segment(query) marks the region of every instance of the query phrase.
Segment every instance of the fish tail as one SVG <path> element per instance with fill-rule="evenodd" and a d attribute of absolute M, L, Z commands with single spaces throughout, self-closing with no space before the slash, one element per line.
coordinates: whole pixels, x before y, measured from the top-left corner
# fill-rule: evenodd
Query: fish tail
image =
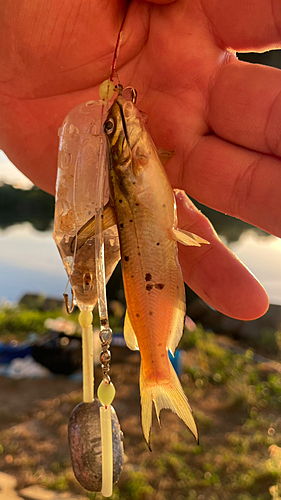
<path fill-rule="evenodd" d="M 160 420 L 159 415 L 161 410 L 164 408 L 170 409 L 178 415 L 185 423 L 198 442 L 198 430 L 189 403 L 174 369 L 170 361 L 169 360 L 170 380 L 166 381 L 163 383 L 155 381 L 154 383 L 149 380 L 149 384 L 145 379 L 142 368 L 140 374 L 140 387 L 142 414 L 142 425 L 144 437 L 150 449 L 150 431 L 152 423 L 152 402 L 154 402 L 157 418 L 160 426 Z"/>

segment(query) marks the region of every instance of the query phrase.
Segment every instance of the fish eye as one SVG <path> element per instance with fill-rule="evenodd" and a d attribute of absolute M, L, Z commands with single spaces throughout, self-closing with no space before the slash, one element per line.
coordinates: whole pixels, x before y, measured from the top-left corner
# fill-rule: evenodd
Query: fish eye
<path fill-rule="evenodd" d="M 114 128 L 114 123 L 113 119 L 109 118 L 104 124 L 103 131 L 104 129 L 105 134 L 109 135 L 110 134 L 113 132 Z"/>

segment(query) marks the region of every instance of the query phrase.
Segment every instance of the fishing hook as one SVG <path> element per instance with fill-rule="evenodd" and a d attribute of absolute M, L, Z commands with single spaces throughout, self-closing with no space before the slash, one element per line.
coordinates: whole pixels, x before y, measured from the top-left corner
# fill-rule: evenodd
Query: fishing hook
<path fill-rule="evenodd" d="M 75 306 L 74 299 L 73 290 L 71 287 L 71 293 L 72 297 L 71 304 L 70 306 L 69 301 L 68 294 L 66 293 L 63 294 L 64 300 L 65 305 L 67 313 L 70 314 L 73 312 Z"/>

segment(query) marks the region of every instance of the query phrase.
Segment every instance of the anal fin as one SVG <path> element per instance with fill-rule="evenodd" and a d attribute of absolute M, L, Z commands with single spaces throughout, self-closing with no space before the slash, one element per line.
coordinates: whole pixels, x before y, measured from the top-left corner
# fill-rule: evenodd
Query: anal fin
<path fill-rule="evenodd" d="M 126 312 L 124 324 L 124 336 L 126 343 L 127 347 L 132 350 L 137 350 L 139 349 L 138 344 L 138 342 L 133 328 L 131 322 L 128 312 L 127 310 Z"/>
<path fill-rule="evenodd" d="M 174 357 L 174 353 L 182 337 L 184 328 L 184 323 L 186 311 L 185 291 L 184 286 L 182 279 L 180 283 L 178 281 L 179 293 L 175 302 L 175 306 L 173 310 L 173 315 L 171 324 L 172 326 L 170 335 L 167 343 L 167 347 Z"/>

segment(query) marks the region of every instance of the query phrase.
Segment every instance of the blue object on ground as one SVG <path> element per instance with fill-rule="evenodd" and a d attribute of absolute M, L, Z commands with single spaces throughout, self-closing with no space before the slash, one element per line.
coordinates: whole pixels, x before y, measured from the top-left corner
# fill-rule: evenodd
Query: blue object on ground
<path fill-rule="evenodd" d="M 170 351 L 169 352 L 169 358 L 179 378 L 182 374 L 183 366 L 183 351 L 181 350 L 176 350 L 175 355 L 175 356 L 172 355 Z M 111 346 L 116 346 L 125 347 L 126 343 L 122 334 L 114 334 L 112 338 Z"/>
<path fill-rule="evenodd" d="M 170 351 L 169 352 L 169 358 L 179 378 L 182 374 L 183 368 L 183 351 L 181 350 L 176 350 L 175 353 L 174 357 Z"/>
<path fill-rule="evenodd" d="M 29 355 L 31 355 L 31 346 L 28 344 L 20 343 L 16 345 L 12 343 L 6 343 L 6 344 L 1 342 L 0 345 L 0 363 L 3 364 L 7 364 L 11 361 L 16 358 L 23 358 Z"/>

